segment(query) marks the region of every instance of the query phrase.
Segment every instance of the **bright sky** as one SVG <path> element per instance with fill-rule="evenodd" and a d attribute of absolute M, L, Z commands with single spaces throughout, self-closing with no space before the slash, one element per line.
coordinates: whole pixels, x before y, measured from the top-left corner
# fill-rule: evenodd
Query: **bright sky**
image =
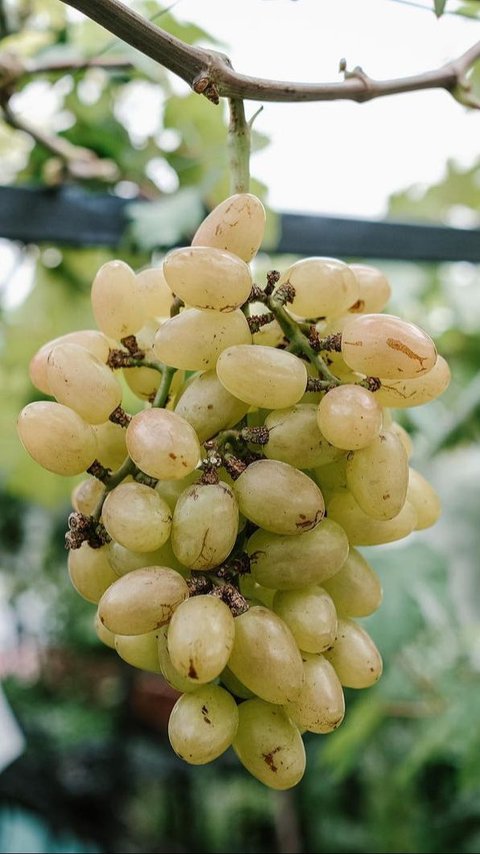
<path fill-rule="evenodd" d="M 385 215 L 388 194 L 412 184 L 436 182 L 442 175 L 449 157 L 469 166 L 480 154 L 480 114 L 462 107 L 445 92 L 436 90 L 382 98 L 362 105 L 348 102 L 299 104 L 266 104 L 255 125 L 272 139 L 268 148 L 252 158 L 252 173 L 270 187 L 269 203 L 276 209 L 376 218 Z M 419 0 L 422 10 L 394 0 L 244 0 L 233 2 L 215 0 L 178 0 L 173 12 L 178 18 L 196 22 L 221 41 L 238 72 L 277 79 L 310 82 L 341 80 L 337 63 L 344 56 L 350 68 L 360 64 L 371 77 L 386 78 L 406 75 L 437 67 L 460 54 L 480 37 L 480 23 L 450 14 L 437 20 L 432 11 L 433 0 Z M 247 102 L 247 116 L 252 115 L 259 105 Z M 450 0 L 446 8 L 455 9 L 455 2 Z"/>

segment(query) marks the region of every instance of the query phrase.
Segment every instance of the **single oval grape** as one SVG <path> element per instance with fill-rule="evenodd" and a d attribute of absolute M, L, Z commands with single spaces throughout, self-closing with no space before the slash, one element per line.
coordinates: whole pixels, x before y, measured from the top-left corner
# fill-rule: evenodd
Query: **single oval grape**
<path fill-rule="evenodd" d="M 251 774 L 263 783 L 273 789 L 284 790 L 295 786 L 303 777 L 306 763 L 305 750 L 299 730 L 282 708 L 259 699 L 251 699 L 244 702 L 238 707 L 239 717 L 238 729 L 233 742 L 233 748 L 240 761 Z"/>
<path fill-rule="evenodd" d="M 126 441 L 128 453 L 139 469 L 154 478 L 165 479 L 182 479 L 195 469 L 200 459 L 200 445 L 195 431 L 187 421 L 175 413 L 164 409 L 151 408 L 140 412 L 132 418 L 126 431 Z"/>
<path fill-rule="evenodd" d="M 296 725 L 310 732 L 325 734 L 334 730 L 342 723 L 345 713 L 345 702 L 342 686 L 334 668 L 323 655 L 310 655 L 303 653 L 305 680 L 300 693 L 296 700 L 286 704 L 285 709 Z"/>
<path fill-rule="evenodd" d="M 97 604 L 107 589 L 115 582 L 117 578 L 109 563 L 107 545 L 99 548 L 92 548 L 85 542 L 77 549 L 71 549 L 68 554 L 68 571 L 72 584 L 79 594 L 89 602 Z"/>
<path fill-rule="evenodd" d="M 161 325 L 155 337 L 154 349 L 157 358 L 168 365 L 190 371 L 207 370 L 214 368 L 222 352 L 234 345 L 251 345 L 252 338 L 247 321 L 242 311 L 238 310 L 225 314 L 214 311 L 205 311 L 195 308 L 188 308 Z"/>
<path fill-rule="evenodd" d="M 381 386 L 375 394 L 377 400 L 380 406 L 398 408 L 408 408 L 423 405 L 439 397 L 447 389 L 451 379 L 450 369 L 445 359 L 439 355 L 435 364 L 429 372 L 418 377 L 406 379 L 381 379 Z"/>
<path fill-rule="evenodd" d="M 259 345 L 254 347 L 241 344 L 224 349 L 217 362 L 216 369 L 219 380 L 231 394 L 251 405 L 269 409 L 284 409 L 297 403 L 305 392 L 307 373 L 304 363 L 293 354 L 267 346 Z"/>
<path fill-rule="evenodd" d="M 356 450 L 367 446 L 378 436 L 382 427 L 382 411 L 373 393 L 358 385 L 352 384 L 345 384 L 332 389 L 325 394 L 318 406 L 317 415 L 319 429 L 329 443 L 338 448 L 345 450 Z"/>
<path fill-rule="evenodd" d="M 363 511 L 375 519 L 386 520 L 394 518 L 401 510 L 406 500 L 408 483 L 408 458 L 401 440 L 392 432 L 387 430 L 382 432 L 366 447 L 352 452 L 347 456 L 346 471 L 348 488 Z"/>
<path fill-rule="evenodd" d="M 155 630 L 144 634 L 134 635 L 115 635 L 115 639 L 114 646 L 119 656 L 130 665 L 139 669 L 155 673 L 161 673 L 158 651 L 158 646 L 157 633 Z"/>
<path fill-rule="evenodd" d="M 166 682 L 174 689 L 182 693 L 188 693 L 197 689 L 199 686 L 197 681 L 184 677 L 177 671 L 172 662 L 168 650 L 168 641 L 167 643 L 169 624 L 165 624 L 156 631 L 158 647 L 158 654 L 161 672 Z"/>
<path fill-rule="evenodd" d="M 194 307 L 228 313 L 240 307 L 247 299 L 251 291 L 253 283 L 248 265 L 240 258 L 230 252 L 213 247 L 196 245 L 172 250 L 166 256 L 163 263 L 163 270 L 166 281 L 174 294 L 179 297 L 187 304 Z"/>
<path fill-rule="evenodd" d="M 290 285 L 295 291 L 294 299 L 288 307 L 296 315 L 302 317 L 321 317 L 340 314 L 347 310 L 358 298 L 359 289 L 356 278 L 348 265 L 337 259 L 326 257 L 312 257 L 298 260 L 282 274 L 278 282 L 277 289 L 283 286 Z"/>
<path fill-rule="evenodd" d="M 126 432 L 123 427 L 110 421 L 106 421 L 105 423 L 97 425 L 93 425 L 93 429 L 97 443 L 97 457 L 102 465 L 114 471 L 121 467 L 127 456 L 126 437 Z"/>
<path fill-rule="evenodd" d="M 379 577 L 361 553 L 352 547 L 347 559 L 338 572 L 332 577 L 326 580 L 323 585 L 332 598 L 338 615 L 342 617 L 363 617 L 368 616 L 378 609 L 382 601 L 383 593 Z"/>
<path fill-rule="evenodd" d="M 310 653 L 320 653 L 332 646 L 336 638 L 337 630 L 337 616 L 333 600 L 325 590 L 318 586 L 313 586 L 289 591 L 276 591 L 273 601 L 273 609 L 290 628 L 300 650 Z"/>
<path fill-rule="evenodd" d="M 103 363 L 107 361 L 110 350 L 110 343 L 107 337 L 101 332 L 97 330 L 80 330 L 65 334 L 47 342 L 39 348 L 30 361 L 29 366 L 29 376 L 33 385 L 45 394 L 52 395 L 47 376 L 48 357 L 52 349 L 59 344 L 72 343 L 82 346 Z"/>
<path fill-rule="evenodd" d="M 342 356 L 351 369 L 370 376 L 394 379 L 405 379 L 414 378 L 427 373 L 434 367 L 437 357 L 437 352 L 433 341 L 424 330 L 414 324 L 392 315 L 374 313 L 359 315 L 346 324 L 342 334 Z"/>
<path fill-rule="evenodd" d="M 408 500 L 413 506 L 417 514 L 417 521 L 415 526 L 415 530 L 423 530 L 435 524 L 441 513 L 441 504 L 439 496 L 433 487 L 420 472 L 410 467 L 407 495 Z"/>
<path fill-rule="evenodd" d="M 64 343 L 56 346 L 50 351 L 47 362 L 47 378 L 51 392 L 57 401 L 70 407 L 89 423 L 98 425 L 106 422 L 110 415 L 122 402 L 122 388 L 113 371 L 82 346 L 72 343 Z"/>
<path fill-rule="evenodd" d="M 186 600 L 177 608 L 170 621 L 167 638 L 168 650 L 171 662 L 181 676 L 190 678 L 199 684 L 213 681 L 225 668 L 234 644 L 235 630 L 234 619 L 227 605 L 218 598 L 210 595 L 198 595 Z"/>
<path fill-rule="evenodd" d="M 102 265 L 96 275 L 91 288 L 91 298 L 93 313 L 98 327 L 106 335 L 117 340 L 136 333 L 143 325 L 147 318 L 147 311 L 143 301 L 140 296 L 135 274 L 129 265 L 119 260 L 112 260 Z"/>
<path fill-rule="evenodd" d="M 313 404 L 298 404 L 287 409 L 273 411 L 265 418 L 265 425 L 269 431 L 268 442 L 263 449 L 266 456 L 270 459 L 282 461 L 300 469 L 312 468 L 324 465 L 338 459 L 342 456 L 342 450 L 330 444 L 320 431 L 317 419 L 317 407 Z"/>
<path fill-rule="evenodd" d="M 144 306 L 147 317 L 162 318 L 170 317 L 170 311 L 173 301 L 172 292 L 168 285 L 164 275 L 162 267 L 150 267 L 141 271 L 136 274 L 136 283 L 138 292 Z"/>
<path fill-rule="evenodd" d="M 232 550 L 238 533 L 238 505 L 234 494 L 227 483 L 221 482 L 213 484 L 196 483 L 186 489 L 178 500 L 173 514 L 172 533 L 171 539 L 173 551 L 180 563 L 192 569 L 208 570 L 220 565 L 228 556 Z"/>
<path fill-rule="evenodd" d="M 168 505 L 155 490 L 143 484 L 132 482 L 120 484 L 107 494 L 102 510 L 102 520 L 109 534 L 114 540 L 127 549 L 138 552 L 151 552 L 159 548 L 166 543 L 170 535 L 172 516 Z"/>
<path fill-rule="evenodd" d="M 93 477 L 81 481 L 73 490 L 71 496 L 71 502 L 74 510 L 88 516 L 93 514 L 104 492 L 105 488 L 102 482 Z"/>
<path fill-rule="evenodd" d="M 248 262 L 255 256 L 262 242 L 265 228 L 266 215 L 265 210 L 260 200 L 254 195 L 247 193 L 239 193 L 229 197 L 215 207 L 199 226 L 192 240 L 192 246 L 206 246 L 228 251 Z"/>
<path fill-rule="evenodd" d="M 67 476 L 77 475 L 87 470 L 97 457 L 97 442 L 92 426 L 86 422 L 75 412 L 63 404 L 47 401 L 35 401 L 23 408 L 18 417 L 17 424 L 18 435 L 25 449 L 34 460 L 44 468 L 56 474 Z"/>
<path fill-rule="evenodd" d="M 377 682 L 382 673 L 383 666 L 380 654 L 373 640 L 363 628 L 351 619 L 340 619 L 338 626 L 338 635 L 333 649 L 324 653 L 325 657 L 333 666 L 341 683 L 345 687 L 360 689 L 370 687 Z"/>
<path fill-rule="evenodd" d="M 357 263 L 348 265 L 353 273 L 358 284 L 359 289 L 357 301 L 348 308 L 349 313 L 377 313 L 381 312 L 389 300 L 391 295 L 391 288 L 388 281 L 383 273 L 377 268 L 369 265 Z"/>
<path fill-rule="evenodd" d="M 158 628 L 169 621 L 176 608 L 188 595 L 188 588 L 186 582 L 178 572 L 166 567 L 149 567 L 135 570 L 115 580 L 102 597 L 99 603 L 99 613 L 102 623 L 115 634 L 124 635 L 144 634 Z"/>
<path fill-rule="evenodd" d="M 214 370 L 210 370 L 193 377 L 185 386 L 179 396 L 175 406 L 175 412 L 184 418 L 192 425 L 201 443 L 216 435 L 220 431 L 235 426 L 246 414 L 249 408 L 248 404 L 231 395 L 219 380 Z"/>
<path fill-rule="evenodd" d="M 171 746 L 178 756 L 191 764 L 198 765 L 211 762 L 223 753 L 232 743 L 238 727 L 238 709 L 232 696 L 218 685 L 205 685 L 179 698 L 173 708 L 169 719 L 168 734 Z"/>

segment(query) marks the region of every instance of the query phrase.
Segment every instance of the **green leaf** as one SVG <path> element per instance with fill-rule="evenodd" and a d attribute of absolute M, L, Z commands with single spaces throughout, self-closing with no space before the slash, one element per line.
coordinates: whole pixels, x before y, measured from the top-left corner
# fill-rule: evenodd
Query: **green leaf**
<path fill-rule="evenodd" d="M 434 0 L 434 7 L 435 13 L 437 17 L 440 17 L 444 12 L 447 0 Z"/>
<path fill-rule="evenodd" d="M 166 196 L 157 201 L 148 204 L 140 203 L 133 203 L 127 206 L 126 215 L 131 221 L 129 235 L 137 246 L 144 250 L 151 250 L 159 247 L 168 248 L 183 241 L 189 240 L 204 216 L 204 210 L 199 189 L 194 187 L 184 187 L 172 196 Z"/>

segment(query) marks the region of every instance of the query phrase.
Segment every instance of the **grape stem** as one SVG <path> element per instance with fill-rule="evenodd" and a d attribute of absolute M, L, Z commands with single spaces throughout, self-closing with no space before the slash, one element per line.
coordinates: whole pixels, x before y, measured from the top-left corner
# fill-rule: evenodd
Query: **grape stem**
<path fill-rule="evenodd" d="M 246 119 L 243 99 L 231 98 L 228 100 L 230 116 L 228 131 L 228 142 L 231 188 L 232 194 L 249 192 L 250 172 L 249 166 L 251 141 L 251 127 Z"/>
<path fill-rule="evenodd" d="M 166 405 L 168 398 L 172 381 L 177 369 L 169 366 L 161 366 L 162 372 L 162 379 L 152 404 L 153 407 L 160 408 L 164 407 Z"/>

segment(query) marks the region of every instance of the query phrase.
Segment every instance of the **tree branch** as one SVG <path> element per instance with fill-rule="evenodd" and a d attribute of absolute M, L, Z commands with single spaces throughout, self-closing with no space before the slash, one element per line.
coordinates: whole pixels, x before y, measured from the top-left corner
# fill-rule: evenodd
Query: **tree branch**
<path fill-rule="evenodd" d="M 294 102 L 348 100 L 363 102 L 383 96 L 436 88 L 442 88 L 450 92 L 456 99 L 469 106 L 479 108 L 480 104 L 471 94 L 466 76 L 469 69 L 480 56 L 480 41 L 458 58 L 435 69 L 406 77 L 380 81 L 372 79 L 359 68 L 346 73 L 344 81 L 318 84 L 286 82 L 252 77 L 235 72 L 227 56 L 215 51 L 188 45 L 153 24 L 117 0 L 62 0 L 67 4 L 82 12 L 121 39 L 153 59 L 184 80 L 195 90 L 217 104 L 220 97 L 273 102 Z"/>

